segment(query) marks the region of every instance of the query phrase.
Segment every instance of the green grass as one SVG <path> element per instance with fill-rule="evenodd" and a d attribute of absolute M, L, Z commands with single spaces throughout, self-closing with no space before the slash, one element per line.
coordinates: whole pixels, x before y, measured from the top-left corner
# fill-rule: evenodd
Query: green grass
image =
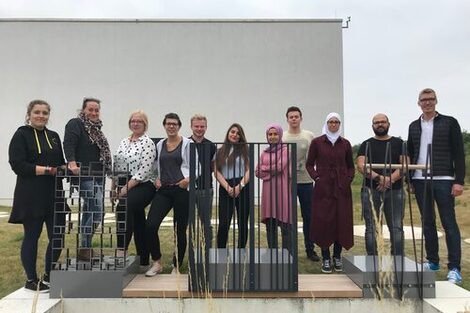
<path fill-rule="evenodd" d="M 0 237 L 2 241 L 0 248 L 0 298 L 23 286 L 25 280 L 25 276 L 20 259 L 20 250 L 23 233 L 22 225 L 7 224 L 7 218 L 0 218 Z M 458 198 L 456 212 L 462 236 L 462 272 L 464 278 L 462 287 L 470 290 L 470 277 L 466 274 L 470 272 L 470 251 L 463 239 L 470 237 L 470 212 L 467 208 L 470 204 L 470 191 L 466 188 L 464 195 Z M 172 227 L 163 227 L 160 234 L 163 256 L 164 273 L 171 273 L 171 264 L 172 252 L 174 248 Z M 299 273 L 317 274 L 321 273 L 320 262 L 313 262 L 307 259 L 304 252 L 302 236 L 299 232 L 299 259 Z M 357 177 L 353 185 L 354 209 L 354 224 L 364 224 L 360 217 L 361 209 L 359 196 L 360 186 L 359 180 Z M 437 280 L 446 280 L 447 249 L 445 243 L 445 236 L 439 239 L 441 262 L 442 269 L 437 274 Z M 44 267 L 44 256 L 46 245 L 46 232 L 45 227 L 40 241 L 37 266 L 38 274 L 42 275 Z M 355 237 L 355 246 L 348 251 L 344 251 L 343 255 L 365 255 L 364 237 Z M 413 259 L 413 249 L 411 240 L 405 240 L 405 252 L 407 256 Z M 415 225 L 420 227 L 421 223 L 414 199 L 412 209 Z M 405 214 L 405 225 L 410 225 L 409 209 L 407 206 Z M 187 272 L 187 255 L 186 253 L 185 262 L 181 270 L 185 273 Z M 417 242 L 419 260 L 421 255 L 421 243 Z M 135 249 L 132 242 L 129 253 L 135 255 Z M 0 207 L 0 211 L 10 211 L 9 207 Z M 438 221 L 438 230 L 444 231 Z"/>

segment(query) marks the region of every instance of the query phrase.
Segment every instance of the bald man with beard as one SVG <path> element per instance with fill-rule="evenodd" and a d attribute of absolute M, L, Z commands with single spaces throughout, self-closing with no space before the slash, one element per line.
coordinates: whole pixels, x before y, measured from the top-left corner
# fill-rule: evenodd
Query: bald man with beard
<path fill-rule="evenodd" d="M 400 170 L 391 170 L 384 166 L 384 168 L 378 169 L 368 170 L 364 177 L 365 181 L 361 193 L 361 198 L 366 229 L 365 234 L 366 250 L 368 255 L 377 255 L 376 230 L 376 224 L 383 212 L 391 237 L 391 255 L 403 255 L 403 211 L 404 207 L 403 198 L 403 190 Z M 356 161 L 358 171 L 364 174 L 364 164 L 374 163 L 383 164 L 397 164 L 403 162 L 402 150 L 403 140 L 389 135 L 390 122 L 385 114 L 380 113 L 375 115 L 372 120 L 372 129 L 375 135 L 362 143 L 359 149 Z M 366 156 L 366 148 L 368 144 L 368 151 Z M 391 158 L 388 157 L 389 153 L 390 150 Z"/>

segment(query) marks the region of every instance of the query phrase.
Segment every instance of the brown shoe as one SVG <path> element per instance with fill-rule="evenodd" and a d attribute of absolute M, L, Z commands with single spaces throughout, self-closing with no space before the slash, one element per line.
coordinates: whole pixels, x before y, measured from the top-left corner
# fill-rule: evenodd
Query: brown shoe
<path fill-rule="evenodd" d="M 79 261 L 90 262 L 92 255 L 92 249 L 84 248 L 80 249 L 78 249 L 77 254 L 77 261 Z"/>

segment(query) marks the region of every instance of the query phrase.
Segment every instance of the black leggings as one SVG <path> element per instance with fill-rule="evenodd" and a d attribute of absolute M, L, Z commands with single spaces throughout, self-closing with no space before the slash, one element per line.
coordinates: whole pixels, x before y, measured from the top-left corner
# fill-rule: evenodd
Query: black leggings
<path fill-rule="evenodd" d="M 145 232 L 146 222 L 145 209 L 151 202 L 155 194 L 155 187 L 152 182 L 148 181 L 137 185 L 131 189 L 129 191 L 127 195 L 127 213 L 121 199 L 116 209 L 117 221 L 117 245 L 119 249 L 127 250 L 133 235 L 137 253 L 140 257 L 140 265 L 149 265 L 149 253 L 147 247 Z"/>
<path fill-rule="evenodd" d="M 44 222 L 46 225 L 48 240 L 48 244 L 45 255 L 45 273 L 49 276 L 53 262 L 57 262 L 61 253 L 61 239 L 63 240 L 63 234 L 53 234 L 53 214 L 44 218 L 28 220 L 23 221 L 24 237 L 21 248 L 21 260 L 27 276 L 27 280 L 37 280 L 38 278 L 36 267 L 38 247 L 38 241 L 42 232 L 43 226 Z M 57 225 L 64 225 L 63 221 L 56 221 Z M 66 217 L 62 214 L 58 214 L 62 220 Z M 52 249 L 52 245 L 54 245 L 54 249 Z"/>
<path fill-rule="evenodd" d="M 265 222 L 266 226 L 266 230 L 267 234 L 266 235 L 269 248 L 274 249 L 278 249 L 278 227 L 281 228 L 282 248 L 287 250 L 291 253 L 292 228 L 291 224 L 281 222 L 274 218 L 268 218 Z"/>
<path fill-rule="evenodd" d="M 217 248 L 226 248 L 229 229 L 234 211 L 234 207 L 236 207 L 237 213 L 237 222 L 239 235 L 238 236 L 238 248 L 245 248 L 247 242 L 248 236 L 249 201 L 249 184 L 247 184 L 241 191 L 237 198 L 232 198 L 222 186 L 219 186 L 219 223 L 217 237 Z M 234 178 L 236 179 L 227 180 L 228 184 L 232 187 L 236 186 L 240 182 L 241 178 Z"/>
<path fill-rule="evenodd" d="M 170 186 L 166 187 L 161 187 L 156 193 L 154 197 L 147 217 L 146 228 L 146 232 L 148 249 L 152 256 L 153 261 L 159 260 L 162 256 L 160 248 L 160 242 L 158 232 L 160 226 L 163 220 L 172 208 L 174 209 L 174 228 L 176 228 L 176 236 L 177 256 L 173 254 L 173 264 L 176 268 L 177 264 L 181 267 L 184 257 L 187 244 L 186 232 L 188 223 L 189 193 L 186 189 L 183 189 L 178 186 Z"/>
<path fill-rule="evenodd" d="M 341 258 L 342 246 L 338 243 L 340 242 L 335 241 L 333 245 L 333 257 L 336 258 Z M 321 250 L 322 254 L 322 258 L 325 260 L 327 260 L 331 259 L 330 251 L 329 247 L 325 249 L 322 248 Z"/>

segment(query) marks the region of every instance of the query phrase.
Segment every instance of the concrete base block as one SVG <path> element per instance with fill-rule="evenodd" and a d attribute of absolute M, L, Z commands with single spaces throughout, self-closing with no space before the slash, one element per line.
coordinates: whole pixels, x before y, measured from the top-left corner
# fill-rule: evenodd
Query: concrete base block
<path fill-rule="evenodd" d="M 245 249 L 210 249 L 209 254 L 209 262 L 208 279 L 211 291 L 297 291 L 298 287 L 297 280 L 293 274 L 293 259 L 289 252 L 285 249 L 269 249 L 263 248 L 255 250 L 254 261 L 254 265 L 250 272 L 250 257 L 249 250 Z"/>
<path fill-rule="evenodd" d="M 76 270 L 71 267 L 66 270 L 55 270 L 51 271 L 51 281 L 50 298 L 118 298 L 122 297 L 122 291 L 136 275 L 139 271 L 139 257 L 128 257 L 128 262 L 125 268 L 110 270 Z"/>
<path fill-rule="evenodd" d="M 380 261 L 378 257 L 370 256 L 347 256 L 343 258 L 343 268 L 348 277 L 356 283 L 363 291 L 364 298 L 400 298 L 401 292 L 404 298 L 420 298 L 420 287 L 422 287 L 423 298 L 435 298 L 435 273 L 431 271 L 426 271 L 420 272 L 422 266 L 418 264 L 418 272 L 416 272 L 416 263 L 408 258 L 399 256 L 394 257 L 390 256 L 382 256 Z"/>

